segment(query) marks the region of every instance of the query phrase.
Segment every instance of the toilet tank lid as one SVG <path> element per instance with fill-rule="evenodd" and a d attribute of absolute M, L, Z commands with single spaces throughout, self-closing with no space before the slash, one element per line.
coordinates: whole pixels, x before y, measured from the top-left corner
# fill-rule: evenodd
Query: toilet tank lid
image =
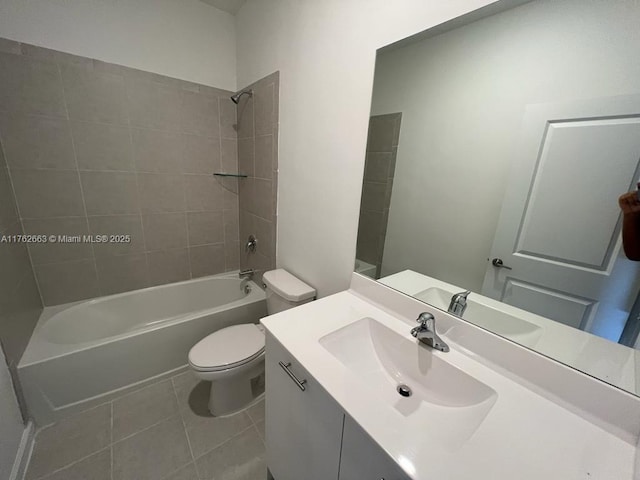
<path fill-rule="evenodd" d="M 263 282 L 274 292 L 287 300 L 293 302 L 303 301 L 312 298 L 316 295 L 316 290 L 289 273 L 283 269 L 277 269 L 263 273 Z"/>

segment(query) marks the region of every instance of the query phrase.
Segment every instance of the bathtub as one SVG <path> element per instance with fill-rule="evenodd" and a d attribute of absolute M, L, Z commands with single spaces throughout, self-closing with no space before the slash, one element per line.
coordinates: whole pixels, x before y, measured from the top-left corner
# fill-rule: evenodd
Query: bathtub
<path fill-rule="evenodd" d="M 38 425 L 46 425 L 78 411 L 107 401 L 132 389 L 186 369 L 189 349 L 208 334 L 228 326 L 243 323 L 256 323 L 266 315 L 265 292 L 253 281 L 240 280 L 236 273 L 206 277 L 78 302 L 44 309 L 27 347 L 18 365 L 18 374 L 29 411 Z"/>

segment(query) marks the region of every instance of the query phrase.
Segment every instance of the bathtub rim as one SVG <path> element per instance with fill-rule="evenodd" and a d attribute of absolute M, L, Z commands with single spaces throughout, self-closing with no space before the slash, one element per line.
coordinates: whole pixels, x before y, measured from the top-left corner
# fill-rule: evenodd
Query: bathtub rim
<path fill-rule="evenodd" d="M 242 298 L 212 308 L 196 310 L 185 314 L 167 318 L 152 325 L 91 341 L 66 344 L 59 344 L 47 341 L 40 333 L 46 322 L 56 315 L 64 311 L 83 305 L 96 303 L 105 299 L 120 298 L 142 292 L 185 285 L 213 279 L 226 279 L 244 281 L 238 278 L 238 270 L 230 272 L 200 277 L 183 281 L 147 287 L 140 289 L 52 306 L 44 307 L 23 354 L 16 368 L 26 367 L 116 341 L 192 320 L 201 316 L 211 314 L 231 308 L 237 307 L 266 299 L 266 293 L 254 279 L 247 282 L 252 286 L 251 292 Z"/>

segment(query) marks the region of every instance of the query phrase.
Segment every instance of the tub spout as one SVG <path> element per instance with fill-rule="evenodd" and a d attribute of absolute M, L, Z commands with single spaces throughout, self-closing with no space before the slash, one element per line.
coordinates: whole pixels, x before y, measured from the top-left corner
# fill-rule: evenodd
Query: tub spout
<path fill-rule="evenodd" d="M 239 273 L 239 278 L 247 278 L 252 279 L 254 275 L 256 272 L 252 269 L 244 269 L 246 270 L 241 270 Z"/>

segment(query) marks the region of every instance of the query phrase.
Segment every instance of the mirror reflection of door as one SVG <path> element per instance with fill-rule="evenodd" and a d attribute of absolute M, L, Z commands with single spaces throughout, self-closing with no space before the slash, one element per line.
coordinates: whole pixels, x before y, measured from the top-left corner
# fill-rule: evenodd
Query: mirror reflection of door
<path fill-rule="evenodd" d="M 640 353 L 614 342 L 634 346 L 640 327 L 640 315 L 638 263 L 627 262 L 620 252 L 618 198 L 638 181 L 640 92 L 640 3 L 631 1 L 537 0 L 500 12 L 440 26 L 377 51 L 371 111 L 372 118 L 403 112 L 386 225 L 374 224 L 371 205 L 383 206 L 389 195 L 374 201 L 374 191 L 369 166 L 365 170 L 356 263 L 382 282 L 446 311 L 453 293 L 471 289 L 464 319 L 633 393 L 640 393 Z M 502 268 L 492 265 L 493 258 L 502 260 Z"/>
<path fill-rule="evenodd" d="M 625 258 L 620 249 L 621 214 L 616 201 L 621 194 L 635 187 L 640 170 L 640 96 L 621 96 L 589 100 L 529 106 L 526 111 L 520 140 L 516 150 L 500 219 L 492 247 L 482 288 L 483 294 L 506 303 L 617 342 L 620 338 L 640 284 L 640 265 Z"/>

